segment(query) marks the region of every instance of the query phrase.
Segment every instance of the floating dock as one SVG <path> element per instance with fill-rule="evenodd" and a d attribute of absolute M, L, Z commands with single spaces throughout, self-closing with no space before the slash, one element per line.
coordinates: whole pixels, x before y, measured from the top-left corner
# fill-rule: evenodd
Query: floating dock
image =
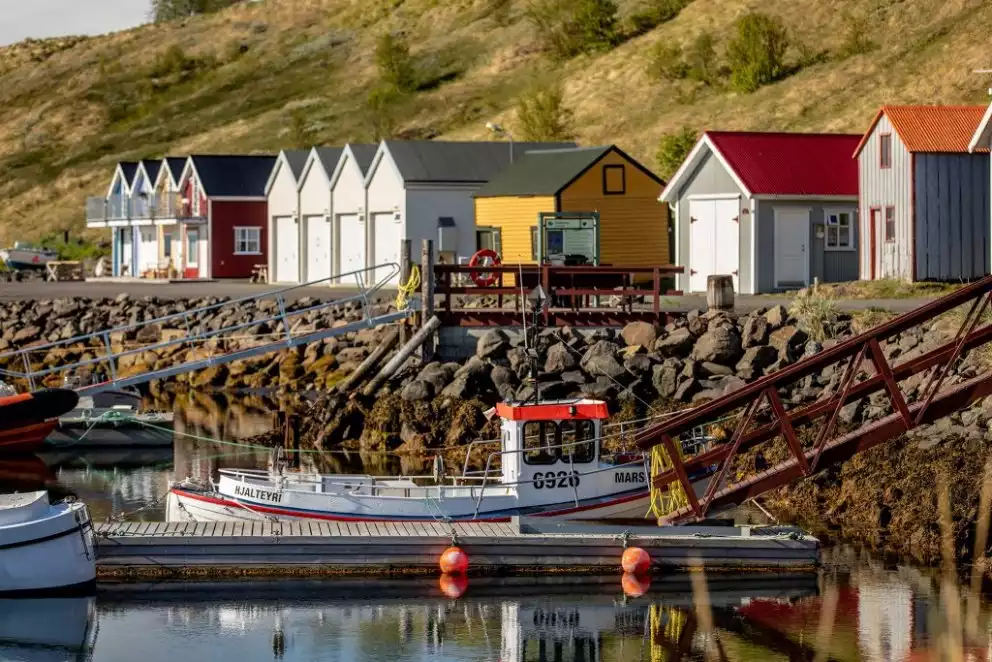
<path fill-rule="evenodd" d="M 793 527 L 705 526 L 665 527 L 563 522 L 537 518 L 516 518 L 504 523 L 270 521 L 206 523 L 179 522 L 175 523 L 135 522 L 96 525 L 98 573 L 101 578 L 125 577 L 275 575 L 367 575 L 437 573 L 439 557 L 454 542 L 470 556 L 470 575 L 593 573 L 618 572 L 624 544 L 641 547 L 650 553 L 655 566 L 679 570 L 701 566 L 707 570 L 738 571 L 794 571 L 815 569 L 819 561 L 820 541 Z"/>

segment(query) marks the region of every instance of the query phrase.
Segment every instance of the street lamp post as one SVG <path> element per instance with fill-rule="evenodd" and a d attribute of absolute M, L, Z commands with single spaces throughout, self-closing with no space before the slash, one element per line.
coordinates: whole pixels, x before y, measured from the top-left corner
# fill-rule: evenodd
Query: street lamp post
<path fill-rule="evenodd" d="M 492 122 L 486 122 L 486 128 L 495 135 L 500 137 L 504 137 L 508 140 L 510 148 L 510 163 L 514 163 L 514 141 L 512 135 L 500 125 Z"/>

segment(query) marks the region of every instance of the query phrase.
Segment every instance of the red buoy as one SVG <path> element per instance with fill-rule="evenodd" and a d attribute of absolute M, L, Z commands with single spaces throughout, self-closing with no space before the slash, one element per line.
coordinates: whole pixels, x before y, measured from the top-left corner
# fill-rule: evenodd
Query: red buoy
<path fill-rule="evenodd" d="M 468 586 L 468 578 L 464 575 L 453 575 L 443 574 L 440 579 L 440 589 L 445 596 L 452 599 L 458 599 L 464 594 Z"/>
<path fill-rule="evenodd" d="M 459 547 L 453 546 L 446 549 L 441 555 L 439 564 L 441 571 L 445 574 L 464 574 L 467 570 L 469 566 L 469 559 L 466 553 Z"/>
<path fill-rule="evenodd" d="M 631 573 L 639 575 L 646 573 L 650 569 L 651 563 L 651 557 L 647 551 L 638 547 L 628 547 L 623 553 L 621 563 L 623 569 L 625 573 Z"/>
<path fill-rule="evenodd" d="M 645 575 L 637 575 L 630 573 L 625 573 L 622 577 L 621 585 L 624 593 L 627 597 L 636 598 L 643 596 L 650 589 L 650 578 Z"/>

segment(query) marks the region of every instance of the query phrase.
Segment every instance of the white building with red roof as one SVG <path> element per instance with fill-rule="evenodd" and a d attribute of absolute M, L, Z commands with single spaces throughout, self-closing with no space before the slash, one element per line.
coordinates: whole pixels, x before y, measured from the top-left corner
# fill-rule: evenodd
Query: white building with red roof
<path fill-rule="evenodd" d="M 732 275 L 736 293 L 752 294 L 801 288 L 815 281 L 830 282 L 857 280 L 859 272 L 857 218 L 858 184 L 857 162 L 851 157 L 862 136 L 841 134 L 808 134 L 708 131 L 699 140 L 664 190 L 659 200 L 669 203 L 675 220 L 675 261 L 686 268 L 678 287 L 688 292 L 704 292 L 709 275 Z"/>

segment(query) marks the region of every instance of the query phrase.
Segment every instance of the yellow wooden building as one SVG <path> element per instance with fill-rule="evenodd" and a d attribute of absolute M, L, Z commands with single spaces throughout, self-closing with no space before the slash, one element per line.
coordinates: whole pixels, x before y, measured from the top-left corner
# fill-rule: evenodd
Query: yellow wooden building
<path fill-rule="evenodd" d="M 499 253 L 504 263 L 582 263 L 633 266 L 653 266 L 670 264 L 669 210 L 657 200 L 665 184 L 661 179 L 616 146 L 530 151 L 519 157 L 475 194 L 475 217 L 478 248 L 490 248 Z"/>

